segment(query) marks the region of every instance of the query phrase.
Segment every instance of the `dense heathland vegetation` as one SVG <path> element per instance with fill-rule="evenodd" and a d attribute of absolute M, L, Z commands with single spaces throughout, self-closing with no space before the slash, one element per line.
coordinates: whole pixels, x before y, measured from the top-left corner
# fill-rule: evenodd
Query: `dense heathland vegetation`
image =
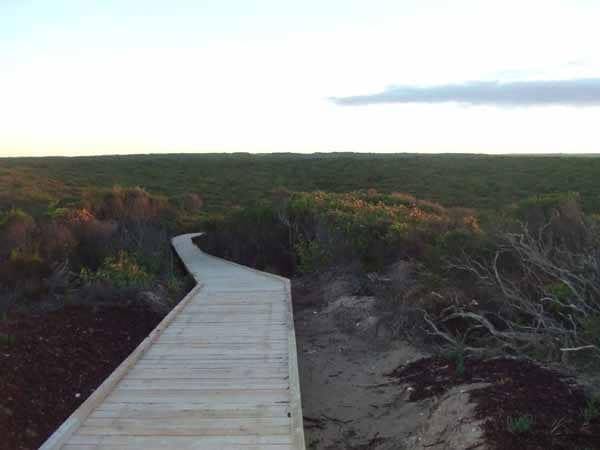
<path fill-rule="evenodd" d="M 14 206 L 0 213 L 0 310 L 5 311 L 13 307 L 63 305 L 74 302 L 109 304 L 115 302 L 130 303 L 143 297 L 142 293 L 161 292 L 160 301 L 154 296 L 145 295 L 157 300 L 153 306 L 166 308 L 177 298 L 183 285 L 183 280 L 172 254 L 169 239 L 177 229 L 176 218 L 184 213 L 181 207 L 172 206 L 165 198 L 151 195 L 139 187 L 131 188 L 115 187 L 93 201 L 82 199 L 76 204 L 68 207 L 58 206 L 57 202 L 48 202 L 45 209 L 33 214 Z"/>
<path fill-rule="evenodd" d="M 421 318 L 440 339 L 454 345 L 464 341 L 487 339 L 514 352 L 551 347 L 555 358 L 563 348 L 583 347 L 597 354 L 599 300 L 598 215 L 600 208 L 600 185 L 593 177 L 600 172 L 600 158 L 437 155 L 235 155 L 187 155 L 9 159 L 0 160 L 0 270 L 3 308 L 51 299 L 92 301 L 139 297 L 140 292 L 158 291 L 171 300 L 181 283 L 168 243 L 168 237 L 183 231 L 203 229 L 210 233 L 204 244 L 212 251 L 253 266 L 291 275 L 312 272 L 356 260 L 363 273 L 380 272 L 397 260 L 416 261 L 422 288 L 438 290 L 433 312 L 420 306 Z M 480 298 L 477 314 L 460 302 Z M 427 295 L 421 292 L 408 303 L 420 304 Z M 453 295 L 439 293 L 451 288 Z M 478 310 L 492 302 L 488 311 Z"/>
<path fill-rule="evenodd" d="M 130 305 L 166 312 L 185 290 L 185 276 L 178 268 L 168 238 L 182 232 L 204 230 L 208 234 L 197 241 L 209 252 L 261 269 L 296 277 L 318 276 L 337 267 L 352 267 L 363 291 L 376 294 L 382 313 L 382 324 L 394 335 L 408 335 L 446 348 L 459 375 L 467 354 L 506 353 L 559 362 L 580 368 L 597 369 L 600 358 L 600 214 L 600 158 L 437 155 L 252 155 L 240 154 L 8 159 L 0 159 L 0 315 L 6 323 L 0 330 L 0 345 L 16 346 L 7 312 L 64 308 Z M 593 400 L 584 422 L 599 420 Z M 389 271 L 400 262 L 409 270 Z"/>
<path fill-rule="evenodd" d="M 173 198 L 189 193 L 201 193 L 206 200 L 205 211 L 225 211 L 231 206 L 269 198 L 272 189 L 283 187 L 293 191 L 322 191 L 339 193 L 372 188 L 384 193 L 404 192 L 449 206 L 473 207 L 479 209 L 495 209 L 531 196 L 572 191 L 580 193 L 584 209 L 588 212 L 600 211 L 600 184 L 596 182 L 600 169 L 600 158 L 586 157 L 448 155 L 417 155 L 333 154 L 299 155 L 290 154 L 256 155 L 241 154 L 181 155 L 117 156 L 70 158 L 20 158 L 0 159 L 0 207 L 5 208 L 16 202 L 36 205 L 58 200 L 66 204 L 77 202 L 87 193 L 100 189 L 110 189 L 113 185 L 142 186 L 151 193 Z"/>
<path fill-rule="evenodd" d="M 482 317 L 466 312 L 464 306 L 444 310 L 447 316 L 435 319 L 442 323 L 470 322 L 487 331 L 491 338 L 514 350 L 532 346 L 543 330 L 563 347 L 586 346 L 597 350 L 598 300 L 597 213 L 600 209 L 600 185 L 594 177 L 600 170 L 600 158 L 437 155 L 235 155 L 187 155 L 9 159 L 0 160 L 0 269 L 3 308 L 47 298 L 88 299 L 133 298 L 141 291 L 174 291 L 181 284 L 168 244 L 168 237 L 181 231 L 202 229 L 211 232 L 206 245 L 213 251 L 248 264 L 288 274 L 312 272 L 349 261 L 358 261 L 364 273 L 381 271 L 398 259 L 418 262 L 426 288 L 475 286 L 485 291 L 462 293 L 465 297 L 502 298 L 502 312 L 486 312 Z M 425 312 L 424 318 L 441 339 L 456 345 L 456 339 L 434 325 L 433 317 Z M 506 319 L 506 308 L 512 309 L 516 316 Z"/>

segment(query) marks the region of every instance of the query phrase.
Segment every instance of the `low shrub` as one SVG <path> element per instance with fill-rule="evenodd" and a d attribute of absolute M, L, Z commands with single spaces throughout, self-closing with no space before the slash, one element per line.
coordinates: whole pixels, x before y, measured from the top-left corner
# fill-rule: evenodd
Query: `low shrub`
<path fill-rule="evenodd" d="M 105 258 L 115 251 L 115 244 L 113 239 L 118 229 L 118 224 L 112 221 L 100 220 L 93 217 L 72 223 L 71 229 L 78 243 L 73 252 L 73 258 L 76 266 L 85 267 L 95 270 L 102 262 Z"/>
<path fill-rule="evenodd" d="M 361 262 L 365 272 L 380 271 L 387 265 L 401 258 L 414 258 L 426 260 L 426 243 L 446 239 L 449 243 L 455 235 L 464 238 L 462 244 L 481 232 L 471 210 L 455 210 L 452 217 L 444 207 L 436 207 L 426 203 L 431 211 L 422 210 L 414 197 L 400 194 L 388 195 L 371 190 L 340 194 L 320 192 L 299 192 L 293 193 L 283 190 L 273 192 L 272 204 L 261 204 L 250 207 L 233 209 L 222 218 L 206 222 L 203 227 L 209 234 L 204 240 L 206 249 L 228 258 L 257 267 L 276 266 L 287 266 L 279 273 L 289 273 L 289 267 L 303 273 L 315 271 L 325 264 L 338 264 L 356 260 Z M 448 254 L 440 244 L 437 259 L 441 260 Z"/>
<path fill-rule="evenodd" d="M 417 205 L 417 198 L 411 194 L 399 192 L 393 192 L 389 195 L 393 200 L 398 202 L 407 206 L 413 207 Z"/>
<path fill-rule="evenodd" d="M 175 207 L 187 214 L 196 214 L 202 210 L 204 203 L 204 198 L 201 194 L 195 193 L 187 193 L 180 196 L 173 198 L 173 202 Z"/>
<path fill-rule="evenodd" d="M 19 209 L 14 208 L 0 214 L 0 261 L 9 257 L 12 251 L 16 249 L 27 250 L 31 250 L 33 244 L 35 228 L 35 221 L 30 215 Z"/>
<path fill-rule="evenodd" d="M 8 267 L 12 274 L 12 280 L 15 282 L 28 279 L 40 279 L 46 276 L 50 273 L 50 268 L 48 264 L 40 255 L 38 251 L 30 251 L 18 249 L 13 249 L 10 254 Z"/>
<path fill-rule="evenodd" d="M 600 312 L 595 314 L 588 317 L 582 321 L 581 327 L 582 333 L 585 339 L 593 345 L 600 349 Z"/>
<path fill-rule="evenodd" d="M 517 434 L 522 434 L 530 431 L 534 423 L 533 417 L 528 415 L 523 415 L 521 416 L 511 417 L 507 417 L 507 428 L 510 433 Z"/>
<path fill-rule="evenodd" d="M 329 256 L 319 243 L 317 240 L 308 241 L 301 238 L 296 243 L 294 248 L 298 259 L 298 270 L 304 274 L 316 272 L 324 267 L 329 262 Z"/>
<path fill-rule="evenodd" d="M 600 417 L 600 399 L 595 397 L 590 397 L 586 399 L 586 403 L 585 407 L 582 412 L 583 417 L 585 423 L 589 423 L 594 420 Z"/>
<path fill-rule="evenodd" d="M 513 218 L 526 226 L 529 234 L 543 239 L 546 244 L 564 247 L 572 251 L 582 251 L 590 244 L 592 239 L 591 230 L 587 225 L 581 205 L 581 200 L 579 194 L 575 193 L 548 195 L 533 197 L 515 204 L 508 209 Z"/>
<path fill-rule="evenodd" d="M 123 251 L 119 251 L 116 256 L 107 257 L 95 272 L 85 268 L 81 269 L 80 277 L 85 284 L 105 284 L 117 288 L 143 287 L 149 284 L 151 279 L 147 272 L 141 267 L 133 256 Z"/>
<path fill-rule="evenodd" d="M 278 219 L 272 207 L 268 204 L 260 204 L 242 208 L 232 208 L 226 216 L 214 216 L 202 223 L 201 227 L 207 233 L 196 241 L 207 252 L 262 270 L 268 267 L 275 267 L 280 274 L 289 275 L 294 272 L 296 262 L 289 228 Z"/>
<path fill-rule="evenodd" d="M 6 333 L 0 333 L 0 345 L 4 345 L 9 346 L 13 345 L 16 343 L 16 339 L 15 335 Z"/>
<path fill-rule="evenodd" d="M 71 251 L 75 248 L 78 243 L 72 230 L 63 220 L 53 220 L 40 226 L 40 253 L 49 261 L 63 261 Z"/>
<path fill-rule="evenodd" d="M 98 218 L 102 219 L 126 221 L 143 221 L 158 220 L 167 217 L 171 217 L 173 212 L 170 207 L 168 200 L 164 197 L 149 194 L 147 191 L 140 187 L 131 187 L 127 188 L 116 185 L 108 192 L 104 196 L 102 200 L 95 207 Z"/>
<path fill-rule="evenodd" d="M 476 219 L 472 217 L 468 220 L 456 220 L 457 213 L 451 218 L 444 207 L 437 208 L 426 202 L 428 210 L 421 209 L 419 201 L 413 202 L 411 197 L 388 195 L 360 191 L 346 194 L 335 194 L 319 192 L 311 193 L 296 193 L 292 195 L 287 208 L 287 215 L 297 239 L 310 240 L 317 239 L 326 252 L 334 256 L 341 255 L 346 258 L 351 252 L 361 260 L 368 271 L 381 270 L 386 264 L 403 257 L 422 258 L 427 243 L 435 240 L 446 233 L 459 230 L 470 236 L 479 232 Z"/>

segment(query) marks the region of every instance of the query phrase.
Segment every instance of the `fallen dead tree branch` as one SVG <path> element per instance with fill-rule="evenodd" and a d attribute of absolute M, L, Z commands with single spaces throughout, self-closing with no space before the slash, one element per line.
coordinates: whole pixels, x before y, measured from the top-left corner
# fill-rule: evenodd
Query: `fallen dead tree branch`
<path fill-rule="evenodd" d="M 463 255 L 462 259 L 450 263 L 450 268 L 470 273 L 479 285 L 498 293 L 498 308 L 486 310 L 480 308 L 478 303 L 466 305 L 455 302 L 433 317 L 428 311 L 421 311 L 429 332 L 454 347 L 461 346 L 465 351 L 478 352 L 490 347 L 490 340 L 495 341 L 496 345 L 519 353 L 532 348 L 543 349 L 555 357 L 565 358 L 567 354 L 587 350 L 600 358 L 600 249 L 591 247 L 576 253 L 543 237 L 542 232 L 536 238 L 524 226 L 521 233 L 508 233 L 502 236 L 499 247 L 489 259 L 485 260 Z M 466 331 L 460 340 L 450 331 L 458 322 Z"/>

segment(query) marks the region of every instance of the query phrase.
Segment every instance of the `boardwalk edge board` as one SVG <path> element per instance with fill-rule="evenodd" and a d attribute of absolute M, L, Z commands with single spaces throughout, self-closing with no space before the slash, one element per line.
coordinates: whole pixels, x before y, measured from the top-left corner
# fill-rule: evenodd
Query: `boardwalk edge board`
<path fill-rule="evenodd" d="M 136 365 L 140 361 L 192 300 L 202 292 L 202 295 L 211 295 L 212 291 L 207 285 L 207 280 L 202 280 L 202 274 L 197 272 L 190 264 L 190 256 L 199 255 L 208 259 L 213 259 L 221 265 L 226 264 L 260 276 L 281 282 L 283 290 L 250 288 L 246 290 L 238 284 L 231 290 L 225 289 L 219 292 L 234 294 L 249 294 L 253 297 L 260 295 L 281 293 L 284 301 L 282 312 L 287 320 L 287 337 L 283 329 L 276 336 L 277 341 L 287 338 L 287 363 L 282 360 L 285 365 L 249 366 L 248 370 L 268 373 L 271 368 L 276 376 L 287 369 L 287 376 L 283 379 L 289 381 L 289 413 L 288 417 L 290 425 L 289 436 L 272 448 L 305 450 L 297 355 L 293 316 L 290 280 L 279 276 L 254 269 L 204 253 L 193 244 L 192 239 L 204 233 L 195 233 L 178 236 L 172 239 L 172 244 L 187 270 L 194 278 L 197 284 L 163 319 L 156 327 L 116 369 L 106 379 L 62 424 L 46 441 L 39 450 L 57 450 L 63 448 L 76 449 L 82 442 L 81 431 L 85 430 L 85 423 L 91 415 L 100 409 L 110 407 L 111 403 L 106 403 L 107 398 L 135 367 L 138 373 L 144 365 Z M 222 360 L 216 359 L 216 366 L 211 369 L 205 366 L 202 360 L 198 360 L 198 368 L 188 368 L 193 371 L 219 371 Z M 261 448 L 258 439 L 263 439 L 257 435 L 250 439 L 257 442 L 250 446 L 232 441 L 232 449 L 245 448 Z M 207 307 L 205 312 L 202 308 L 190 311 L 202 317 L 203 313 L 210 316 L 212 307 Z M 191 322 L 210 331 L 211 323 Z M 267 323 L 253 323 L 249 330 L 267 326 Z M 108 436 L 91 436 L 89 438 L 98 439 L 97 443 L 103 442 L 104 437 L 110 440 Z M 170 448 L 167 441 L 161 439 L 161 448 Z M 127 448 L 125 441 L 119 441 L 118 447 Z M 241 364 L 227 367 L 244 367 L 244 361 L 239 360 Z M 236 306 L 235 302 L 231 305 L 224 305 L 228 310 Z M 196 449 L 196 443 L 185 441 Z M 175 364 L 171 369 L 178 370 L 179 365 Z M 206 442 L 212 448 L 217 443 Z M 148 441 L 148 445 L 155 449 L 154 444 Z M 205 278 L 211 278 L 211 274 L 206 274 Z M 242 302 L 239 309 L 245 309 Z M 179 328 L 171 328 L 171 333 Z M 216 435 L 209 439 L 219 439 Z M 231 280 L 236 284 L 240 280 Z M 118 439 L 127 439 L 126 435 Z M 192 435 L 184 439 L 193 439 Z M 145 359 L 146 363 L 154 361 Z M 223 337 L 217 333 L 215 337 Z M 285 406 L 287 400 L 280 405 Z M 273 358 L 280 359 L 275 354 Z M 175 363 L 177 359 L 169 361 Z"/>

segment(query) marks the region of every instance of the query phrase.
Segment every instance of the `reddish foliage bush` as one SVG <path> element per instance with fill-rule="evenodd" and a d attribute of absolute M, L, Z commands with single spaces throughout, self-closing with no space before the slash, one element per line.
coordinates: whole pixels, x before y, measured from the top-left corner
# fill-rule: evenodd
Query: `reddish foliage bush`
<path fill-rule="evenodd" d="M 518 203 L 512 207 L 513 216 L 527 226 L 528 232 L 533 236 L 540 236 L 546 243 L 564 247 L 572 251 L 583 251 L 589 246 L 592 237 L 587 226 L 584 214 L 581 208 L 580 196 L 576 194 L 562 194 L 534 197 Z"/>
<path fill-rule="evenodd" d="M 32 217 L 18 210 L 11 210 L 2 217 L 2 225 L 0 225 L 0 260 L 6 260 L 14 249 L 21 248 L 28 248 L 32 242 L 32 238 L 35 228 L 35 223 Z"/>
<path fill-rule="evenodd" d="M 183 196 L 182 201 L 182 205 L 183 209 L 187 212 L 195 212 L 203 208 L 204 202 L 204 198 L 200 194 L 192 193 L 188 193 Z"/>
<path fill-rule="evenodd" d="M 398 192 L 394 192 L 390 194 L 390 197 L 399 202 L 408 206 L 414 207 L 417 205 L 417 201 L 416 197 L 412 195 L 407 193 Z"/>
<path fill-rule="evenodd" d="M 77 241 L 73 233 L 68 225 L 60 221 L 55 221 L 42 225 L 40 231 L 40 250 L 43 257 L 49 260 L 61 260 L 77 245 Z"/>
<path fill-rule="evenodd" d="M 117 224 L 111 221 L 106 221 L 94 219 L 73 224 L 72 229 L 77 240 L 78 244 L 74 252 L 75 262 L 77 264 L 96 269 L 103 259 L 110 254 L 111 248 L 111 241 L 117 229 Z"/>
<path fill-rule="evenodd" d="M 426 200 L 418 200 L 417 205 L 420 209 L 426 211 L 426 212 L 441 215 L 447 214 L 447 209 L 438 203 L 432 201 Z"/>
<path fill-rule="evenodd" d="M 12 280 L 25 279 L 39 279 L 49 274 L 50 269 L 47 263 L 40 257 L 38 253 L 23 252 L 14 250 L 11 254 L 8 266 L 12 272 Z"/>
<path fill-rule="evenodd" d="M 130 188 L 123 188 L 116 186 L 110 192 L 105 195 L 101 203 L 96 207 L 98 217 L 102 219 L 110 219 L 132 221 L 147 221 L 158 218 L 169 213 L 170 209 L 167 200 L 162 197 L 152 196 L 142 188 L 138 187 Z M 196 203 L 202 199 L 193 197 Z"/>

